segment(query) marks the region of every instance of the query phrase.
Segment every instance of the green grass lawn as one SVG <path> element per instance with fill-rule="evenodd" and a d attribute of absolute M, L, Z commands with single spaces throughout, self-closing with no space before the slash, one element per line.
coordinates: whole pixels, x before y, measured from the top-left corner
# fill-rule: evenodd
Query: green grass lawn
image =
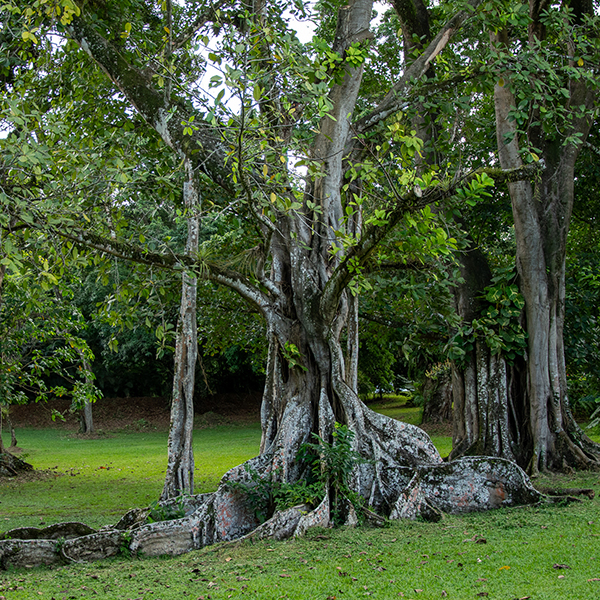
<path fill-rule="evenodd" d="M 147 505 L 158 498 L 163 487 L 167 456 L 167 434 L 158 432 L 115 433 L 96 439 L 79 438 L 54 429 L 25 429 L 19 431 L 19 444 L 25 451 L 27 460 L 37 469 L 50 471 L 46 478 L 28 481 L 0 479 L 0 530 L 29 525 L 49 524 L 66 520 L 80 520 L 95 527 L 115 522 L 129 508 Z M 260 440 L 260 425 L 221 426 L 195 431 L 194 436 L 197 493 L 215 490 L 222 475 L 230 468 L 256 455 Z"/>
<path fill-rule="evenodd" d="M 269 541 L 221 544 L 174 558 L 148 559 L 120 559 L 48 569 L 25 569 L 0 573 L 0 595 L 9 600 L 103 598 L 109 599 L 179 600 L 183 598 L 213 600 L 236 598 L 318 600 L 371 597 L 380 599 L 403 598 L 416 600 L 489 598 L 507 600 L 530 598 L 534 600 L 596 600 L 600 595 L 600 500 L 596 499 L 570 505 L 507 509 L 461 516 L 446 516 L 440 523 L 396 522 L 383 529 L 362 529 L 312 530 L 303 538 L 279 542 Z M 590 486 L 600 493 L 600 475 L 587 473 L 544 481 L 547 485 Z"/>
<path fill-rule="evenodd" d="M 527 598 L 538 600 L 596 600 L 600 595 L 600 473 L 582 473 L 539 479 L 540 485 L 551 487 L 592 487 L 597 498 L 565 506 L 528 507 L 461 516 L 445 516 L 441 523 L 395 522 L 383 529 L 312 530 L 305 538 L 279 542 L 234 543 L 217 545 L 179 557 L 158 559 L 122 558 L 91 564 L 76 564 L 50 569 L 25 569 L 0 573 L 0 600 L 105 598 L 112 600 L 179 600 L 183 598 L 214 600 L 237 598 L 321 600 L 363 597 L 429 599 L 444 597 L 462 599 L 485 597 L 507 600 Z M 50 473 L 42 480 L 0 480 L 0 529 L 77 519 L 96 527 L 113 523 L 130 507 L 147 505 L 160 495 L 166 464 L 167 433 L 151 432 L 116 433 L 95 439 L 79 438 L 56 430 L 19 430 L 19 444 L 28 454 L 26 460 Z M 195 431 L 196 485 L 198 492 L 214 490 L 224 471 L 257 454 L 260 437 L 259 424 L 249 425 L 220 425 Z M 411 423 L 419 423 L 420 410 L 388 402 L 375 409 Z M 443 454 L 451 450 L 449 437 L 432 438 Z"/>

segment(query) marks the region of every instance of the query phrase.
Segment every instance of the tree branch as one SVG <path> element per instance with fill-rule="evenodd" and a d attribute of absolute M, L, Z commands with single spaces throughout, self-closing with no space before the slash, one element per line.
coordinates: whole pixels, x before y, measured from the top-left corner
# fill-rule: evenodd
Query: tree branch
<path fill-rule="evenodd" d="M 165 143 L 176 151 L 182 157 L 188 155 L 193 164 L 229 193 L 233 192 L 233 185 L 229 178 L 230 172 L 225 166 L 226 152 L 219 133 L 208 123 L 199 119 L 194 120 L 195 129 L 192 135 L 184 135 L 181 122 L 188 122 L 192 114 L 180 104 L 170 105 L 162 92 L 154 88 L 150 80 L 140 71 L 131 65 L 118 49 L 98 33 L 82 11 L 79 17 L 74 16 L 72 22 L 66 29 L 69 35 L 104 71 L 144 118 L 161 136 Z"/>
<path fill-rule="evenodd" d="M 440 184 L 427 189 L 420 193 L 413 190 L 401 197 L 397 198 L 396 206 L 387 216 L 387 222 L 383 225 L 371 225 L 365 228 L 358 244 L 350 248 L 341 263 L 335 270 L 326 285 L 320 302 L 326 306 L 336 305 L 342 292 L 354 278 L 357 264 L 363 266 L 377 246 L 395 227 L 407 211 L 415 211 L 430 204 L 442 201 L 455 195 L 457 190 L 484 173 L 493 178 L 496 183 L 507 183 L 530 179 L 545 168 L 543 160 L 514 169 L 507 170 L 487 168 L 478 169 L 461 179 L 451 184 Z"/>
<path fill-rule="evenodd" d="M 431 62 L 441 53 L 452 37 L 484 0 L 470 0 L 471 9 L 461 11 L 451 18 L 418 58 L 408 67 L 399 81 L 395 84 L 382 101 L 373 111 L 360 119 L 354 126 L 354 131 L 359 134 L 363 133 L 399 110 L 406 100 L 407 95 L 415 79 L 420 79 L 427 71 Z"/>
<path fill-rule="evenodd" d="M 105 253 L 120 259 L 173 271 L 192 270 L 198 279 L 213 281 L 225 286 L 237 292 L 244 298 L 253 304 L 265 315 L 271 311 L 271 298 L 250 282 L 247 277 L 229 267 L 205 261 L 199 263 L 194 257 L 175 253 L 163 254 L 152 252 L 128 242 L 105 238 L 96 234 L 83 230 L 65 231 L 46 226 L 43 229 L 82 246 Z"/>

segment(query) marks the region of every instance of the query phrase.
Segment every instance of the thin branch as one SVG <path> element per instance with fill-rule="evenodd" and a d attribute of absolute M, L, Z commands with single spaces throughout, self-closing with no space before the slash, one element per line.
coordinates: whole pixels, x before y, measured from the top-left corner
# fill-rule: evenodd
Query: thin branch
<path fill-rule="evenodd" d="M 399 110 L 406 100 L 406 96 L 413 85 L 413 81 L 421 78 L 427 71 L 431 62 L 440 54 L 455 33 L 460 29 L 462 25 L 474 12 L 484 0 L 471 0 L 469 4 L 472 9 L 460 11 L 449 20 L 423 52 L 406 70 L 400 80 L 395 84 L 382 101 L 373 111 L 360 119 L 355 125 L 355 132 L 363 133 Z"/>
<path fill-rule="evenodd" d="M 69 35 L 105 72 L 147 122 L 159 133 L 166 144 L 178 152 L 181 157 L 188 155 L 193 162 L 218 185 L 229 193 L 233 191 L 229 170 L 226 166 L 226 150 L 217 129 L 196 115 L 195 128 L 191 135 L 184 135 L 181 123 L 187 122 L 192 115 L 182 104 L 177 104 L 172 107 L 165 103 L 164 94 L 153 86 L 150 80 L 139 70 L 132 66 L 116 47 L 98 33 L 83 13 L 81 17 L 74 17 L 72 23 L 66 29 Z"/>

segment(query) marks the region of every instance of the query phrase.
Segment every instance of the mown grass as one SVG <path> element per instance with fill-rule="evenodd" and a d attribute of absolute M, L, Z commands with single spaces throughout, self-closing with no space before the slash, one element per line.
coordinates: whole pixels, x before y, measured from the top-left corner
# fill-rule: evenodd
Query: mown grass
<path fill-rule="evenodd" d="M 73 565 L 52 569 L 17 570 L 0 575 L 0 595 L 9 600 L 40 598 L 68 599 L 89 598 L 174 600 L 184 598 L 220 600 L 230 598 L 321 600 L 363 597 L 429 599 L 449 598 L 462 599 L 484 597 L 509 600 L 528 597 L 537 600 L 596 600 L 600 595 L 600 501 L 596 499 L 566 506 L 550 506 L 506 509 L 457 517 L 448 515 L 441 523 L 396 522 L 383 529 L 364 529 L 312 530 L 306 537 L 282 542 L 269 541 L 222 544 L 179 557 L 155 559 L 123 558 L 87 565 Z M 589 486 L 600 492 L 600 475 L 587 473 L 544 481 L 546 485 Z"/>
<path fill-rule="evenodd" d="M 30 480 L 16 479 L 0 479 L 0 531 L 27 525 L 49 524 L 72 519 L 83 521 L 95 527 L 113 523 L 129 508 L 147 505 L 158 498 L 162 489 L 167 459 L 167 433 L 155 432 L 116 433 L 94 439 L 79 437 L 53 429 L 25 429 L 19 431 L 19 445 L 25 450 L 26 458 L 36 469 L 49 471 L 44 477 Z M 196 471 L 196 493 L 216 490 L 220 477 L 230 468 L 257 454 L 260 440 L 260 428 L 258 424 L 218 426 L 195 431 L 194 440 Z"/>
<path fill-rule="evenodd" d="M 446 516 L 441 523 L 396 522 L 383 529 L 312 530 L 305 538 L 290 541 L 222 544 L 179 557 L 155 559 L 121 558 L 88 565 L 76 564 L 50 569 L 40 568 L 0 572 L 0 600 L 43 598 L 62 600 L 84 598 L 176 600 L 183 598 L 211 600 L 248 597 L 269 600 L 280 598 L 296 599 L 389 598 L 466 598 L 597 599 L 600 595 L 600 473 L 584 473 L 540 479 L 538 484 L 549 487 L 592 487 L 597 498 L 566 506 L 528 507 L 461 516 Z M 129 507 L 146 505 L 160 495 L 166 464 L 166 433 L 151 432 L 117 433 L 97 439 L 78 438 L 53 430 L 20 430 L 19 442 L 36 468 L 50 470 L 45 480 L 7 480 L 0 482 L 0 529 L 78 519 L 96 527 L 115 522 Z M 214 490 L 223 472 L 257 453 L 260 431 L 258 425 L 220 426 L 195 431 L 197 492 Z M 403 420 L 417 420 L 418 410 L 389 405 L 376 408 Z M 450 438 L 433 438 L 443 455 Z"/>

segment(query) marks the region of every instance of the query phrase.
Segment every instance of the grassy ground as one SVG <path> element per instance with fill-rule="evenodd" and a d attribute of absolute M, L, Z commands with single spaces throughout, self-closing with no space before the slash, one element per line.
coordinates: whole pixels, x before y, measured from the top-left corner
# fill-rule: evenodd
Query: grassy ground
<path fill-rule="evenodd" d="M 85 598 L 175 600 L 186 598 L 213 600 L 237 598 L 318 600 L 371 597 L 383 599 L 403 597 L 422 600 L 443 598 L 466 599 L 482 597 L 507 600 L 529 598 L 537 600 L 596 600 L 600 595 L 600 501 L 596 499 L 568 506 L 532 507 L 445 518 L 441 523 L 397 522 L 384 529 L 338 530 L 313 530 L 304 538 L 281 542 L 236 543 L 219 545 L 180 557 L 157 559 L 119 559 L 87 565 L 72 565 L 55 569 L 33 569 L 0 573 L 0 596 L 10 600 L 41 598 L 61 600 Z M 600 475 L 584 474 L 567 479 L 563 477 L 544 482 L 549 485 L 590 485 L 600 492 Z"/>
<path fill-rule="evenodd" d="M 19 445 L 26 450 L 26 459 L 37 469 L 49 471 L 45 477 L 30 480 L 0 479 L 0 531 L 20 526 L 46 524 L 68 520 L 80 520 L 95 527 L 113 523 L 129 508 L 147 505 L 158 498 L 162 489 L 166 464 L 167 433 L 157 432 L 116 433 L 94 439 L 88 439 L 64 433 L 55 429 L 27 429 L 19 431 Z M 260 440 L 260 426 L 256 424 L 244 426 L 228 425 L 195 431 L 196 493 L 215 490 L 223 472 L 257 454 Z"/>
<path fill-rule="evenodd" d="M 238 598 L 324 600 L 367 597 L 428 599 L 432 598 L 565 599 L 596 600 L 600 595 L 600 474 L 584 473 L 540 479 L 538 484 L 550 487 L 592 487 L 597 498 L 566 506 L 531 507 L 444 518 L 441 523 L 397 522 L 384 529 L 313 530 L 306 538 L 277 543 L 271 542 L 222 544 L 180 557 L 159 559 L 121 558 L 88 565 L 73 565 L 52 569 L 27 569 L 0 573 L 0 600 L 102 598 L 120 600 L 172 600 L 184 598 L 207 600 Z M 0 529 L 77 519 L 95 526 L 114 523 L 127 508 L 146 505 L 160 495 L 166 463 L 166 433 L 148 432 L 117 433 L 95 439 L 83 439 L 54 430 L 19 430 L 19 445 L 28 451 L 27 461 L 50 472 L 42 479 L 0 481 Z M 260 433 L 258 425 L 216 426 L 195 431 L 197 492 L 215 489 L 222 472 L 257 453 Z M 394 417 L 417 424 L 420 412 L 390 401 L 372 407 Z M 432 436 L 443 455 L 451 449 L 449 437 Z"/>

